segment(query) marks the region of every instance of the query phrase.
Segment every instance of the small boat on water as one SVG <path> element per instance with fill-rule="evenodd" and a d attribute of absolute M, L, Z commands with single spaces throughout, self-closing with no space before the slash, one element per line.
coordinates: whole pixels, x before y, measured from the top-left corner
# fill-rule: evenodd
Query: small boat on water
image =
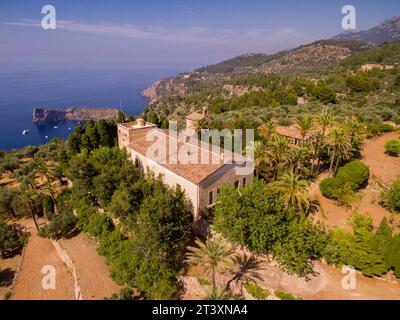
<path fill-rule="evenodd" d="M 25 135 L 29 134 L 30 131 L 28 129 L 24 129 L 22 132 L 23 135 Z"/>
<path fill-rule="evenodd" d="M 52 127 L 55 129 L 56 129 L 60 128 L 57 126 Z"/>

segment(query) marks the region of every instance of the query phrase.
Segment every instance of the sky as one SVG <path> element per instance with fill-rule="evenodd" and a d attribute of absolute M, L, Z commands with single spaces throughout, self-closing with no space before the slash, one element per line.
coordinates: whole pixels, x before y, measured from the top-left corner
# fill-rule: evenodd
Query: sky
<path fill-rule="evenodd" d="M 281 0 L 277 1 L 261 0 L 204 0 L 200 1 L 180 0 L 115 0 L 111 1 L 99 0 L 0 0 L 0 71 L 57 70 L 79 68 L 154 68 L 165 67 L 189 69 L 215 63 L 244 53 L 273 53 L 332 36 L 342 32 L 341 22 L 343 15 L 340 11 L 344 5 L 351 4 L 357 9 L 357 29 L 362 30 L 375 26 L 387 18 L 400 14 L 400 1 L 388 0 L 331 0 L 327 1 L 305 0 Z M 43 5 L 52 5 L 56 8 L 57 30 L 45 30 L 41 29 L 42 9 Z"/>

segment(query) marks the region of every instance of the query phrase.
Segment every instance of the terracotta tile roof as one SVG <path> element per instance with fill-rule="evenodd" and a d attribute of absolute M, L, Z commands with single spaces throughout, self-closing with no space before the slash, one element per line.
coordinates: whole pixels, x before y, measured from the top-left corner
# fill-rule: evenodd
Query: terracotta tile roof
<path fill-rule="evenodd" d="M 212 174 L 224 166 L 229 159 L 229 156 L 222 156 L 223 150 L 222 148 L 219 153 L 212 152 L 212 145 L 208 143 L 208 148 L 206 149 L 201 148 L 201 144 L 196 145 L 190 142 L 186 142 L 181 139 L 176 139 L 176 137 L 171 137 L 171 143 L 176 143 L 178 152 L 181 154 L 184 152 L 188 152 L 188 157 L 194 153 L 197 153 L 198 163 L 181 163 L 178 158 L 176 161 L 170 161 L 169 156 L 169 131 L 165 130 L 155 129 L 154 138 L 160 136 L 164 134 L 167 141 L 166 146 L 166 155 L 156 155 L 157 159 L 151 159 L 162 166 L 180 176 L 196 184 L 198 184 Z M 129 146 L 132 149 L 142 155 L 148 157 L 147 152 L 150 146 L 154 145 L 156 142 L 156 138 L 152 141 L 147 141 L 146 136 L 149 130 L 154 128 L 148 128 L 136 133 Z M 202 155 L 206 159 L 208 159 L 208 164 L 201 164 Z"/>

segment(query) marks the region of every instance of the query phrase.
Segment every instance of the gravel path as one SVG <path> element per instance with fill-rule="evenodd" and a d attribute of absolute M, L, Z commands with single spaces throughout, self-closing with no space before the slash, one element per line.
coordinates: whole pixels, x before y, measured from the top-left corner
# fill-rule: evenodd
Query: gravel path
<path fill-rule="evenodd" d="M 30 236 L 25 249 L 25 253 L 21 264 L 21 268 L 16 280 L 13 290 L 12 299 L 15 300 L 75 300 L 73 279 L 66 266 L 61 261 L 58 256 L 54 247 L 49 239 L 40 238 L 37 233 L 32 220 L 26 220 L 25 224 L 30 232 Z M 47 265 L 54 266 L 56 273 L 56 282 L 55 289 L 42 289 L 42 280 L 46 275 L 42 273 L 42 268 Z"/>

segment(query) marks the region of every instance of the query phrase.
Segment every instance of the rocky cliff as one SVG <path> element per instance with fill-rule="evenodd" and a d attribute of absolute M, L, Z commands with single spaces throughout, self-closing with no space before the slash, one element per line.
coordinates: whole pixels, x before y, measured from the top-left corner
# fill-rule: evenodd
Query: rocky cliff
<path fill-rule="evenodd" d="M 101 119 L 108 120 L 112 120 L 116 118 L 119 110 L 112 108 L 72 108 L 64 110 L 45 108 L 35 108 L 33 111 L 33 123 L 39 124 L 49 122 L 60 121 L 64 120 L 77 121 L 83 121 L 92 120 L 96 121 Z"/>

